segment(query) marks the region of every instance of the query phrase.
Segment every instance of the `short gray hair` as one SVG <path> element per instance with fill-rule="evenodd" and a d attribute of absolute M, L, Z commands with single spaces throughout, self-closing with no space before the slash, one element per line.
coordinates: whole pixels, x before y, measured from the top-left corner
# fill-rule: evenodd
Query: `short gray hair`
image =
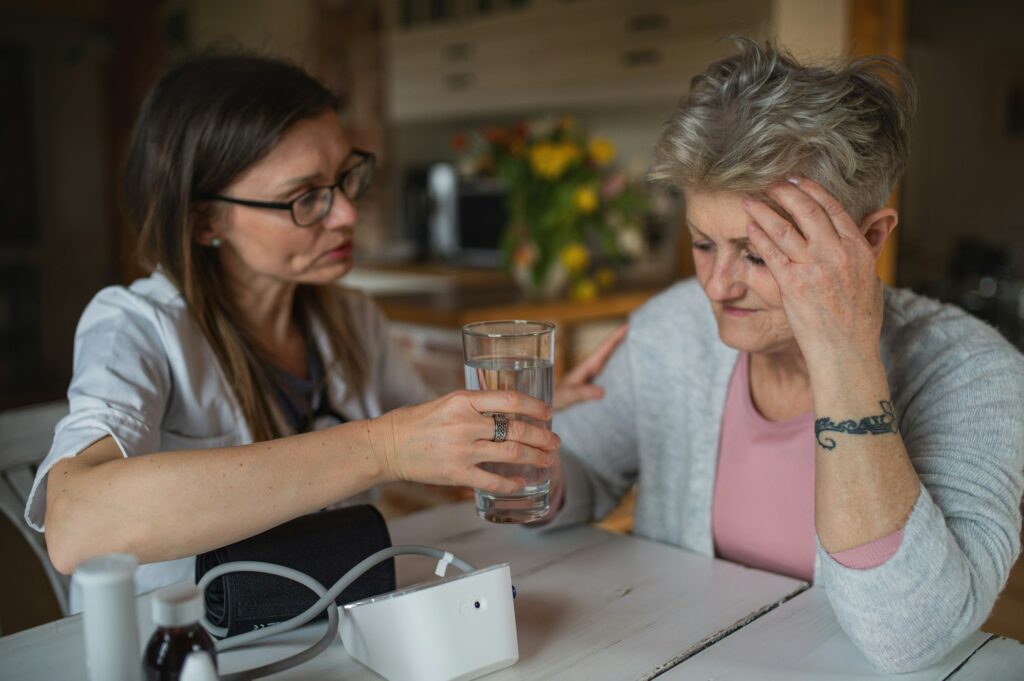
<path fill-rule="evenodd" d="M 748 38 L 735 38 L 739 53 L 713 63 L 691 81 L 690 90 L 666 122 L 655 150 L 656 161 L 650 179 L 668 182 L 683 190 L 732 191 L 760 194 L 771 184 L 795 173 L 819 182 L 842 203 L 857 221 L 883 206 L 905 167 L 909 152 L 910 125 L 915 106 L 915 89 L 907 68 L 890 57 L 870 57 L 842 61 L 826 66 L 805 66 L 770 43 L 762 45 Z"/>

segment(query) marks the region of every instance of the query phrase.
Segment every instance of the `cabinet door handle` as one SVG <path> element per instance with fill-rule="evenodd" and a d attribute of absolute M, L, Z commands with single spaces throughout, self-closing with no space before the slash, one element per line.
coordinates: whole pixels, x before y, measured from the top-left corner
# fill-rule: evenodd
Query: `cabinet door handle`
<path fill-rule="evenodd" d="M 668 17 L 663 14 L 655 14 L 640 14 L 630 17 L 627 22 L 627 28 L 630 32 L 639 33 L 657 31 L 663 30 L 667 28 L 669 23 Z"/>
<path fill-rule="evenodd" d="M 625 67 L 630 68 L 637 68 L 654 65 L 660 63 L 663 57 L 662 52 L 657 49 L 632 49 L 622 52 L 622 62 Z"/>
<path fill-rule="evenodd" d="M 475 85 L 476 79 L 474 73 L 464 72 L 446 74 L 444 78 L 445 85 L 449 91 L 455 92 L 468 90 Z"/>

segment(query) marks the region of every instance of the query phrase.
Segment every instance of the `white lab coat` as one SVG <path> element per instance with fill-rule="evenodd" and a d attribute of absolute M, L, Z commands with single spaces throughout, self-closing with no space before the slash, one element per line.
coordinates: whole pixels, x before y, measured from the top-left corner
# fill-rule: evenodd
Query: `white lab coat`
<path fill-rule="evenodd" d="M 251 431 L 208 343 L 189 313 L 182 295 L 167 277 L 159 271 L 128 286 L 103 288 L 84 310 L 75 335 L 73 375 L 68 393 L 71 412 L 56 427 L 53 445 L 37 472 L 24 513 L 28 524 L 40 532 L 44 530 L 48 470 L 59 460 L 76 455 L 103 437 L 112 436 L 125 457 L 156 452 L 251 444 Z M 374 303 L 361 293 L 342 290 L 350 322 L 368 357 L 366 388 L 360 393 L 349 390 L 339 371 L 329 371 L 328 394 L 331 406 L 348 420 L 374 417 L 399 406 L 424 402 L 433 396 L 387 336 L 387 322 Z M 137 594 L 168 584 L 194 578 L 194 557 L 141 565 L 136 576 Z M 333 354 L 323 326 L 314 321 L 313 333 L 326 368 L 332 365 Z M 73 582 L 70 599 L 72 613 L 80 610 L 79 593 Z"/>

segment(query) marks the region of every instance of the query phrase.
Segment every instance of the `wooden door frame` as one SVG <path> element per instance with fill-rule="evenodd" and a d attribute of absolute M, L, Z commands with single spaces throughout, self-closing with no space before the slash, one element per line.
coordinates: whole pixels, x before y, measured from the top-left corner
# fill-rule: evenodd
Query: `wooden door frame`
<path fill-rule="evenodd" d="M 849 38 L 850 52 L 855 56 L 884 55 L 905 62 L 906 32 L 906 0 L 850 0 L 850 33 Z M 896 282 L 897 271 L 898 237 L 891 235 L 884 247 L 877 263 L 878 276 L 886 283 L 892 285 Z M 887 206 L 898 209 L 901 186 L 897 185 L 889 199 Z"/>

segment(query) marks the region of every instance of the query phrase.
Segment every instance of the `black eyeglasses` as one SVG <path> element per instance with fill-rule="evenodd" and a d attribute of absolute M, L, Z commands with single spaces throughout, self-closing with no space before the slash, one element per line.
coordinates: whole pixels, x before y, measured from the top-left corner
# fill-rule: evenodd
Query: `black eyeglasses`
<path fill-rule="evenodd" d="M 339 189 L 349 201 L 355 201 L 363 195 L 372 181 L 376 158 L 372 152 L 353 149 L 348 158 L 354 160 L 338 176 L 335 184 L 315 187 L 289 202 L 268 202 L 217 195 L 203 196 L 200 200 L 226 202 L 250 207 L 283 210 L 289 210 L 294 223 L 301 227 L 313 225 L 329 213 L 332 207 L 335 189 Z"/>

